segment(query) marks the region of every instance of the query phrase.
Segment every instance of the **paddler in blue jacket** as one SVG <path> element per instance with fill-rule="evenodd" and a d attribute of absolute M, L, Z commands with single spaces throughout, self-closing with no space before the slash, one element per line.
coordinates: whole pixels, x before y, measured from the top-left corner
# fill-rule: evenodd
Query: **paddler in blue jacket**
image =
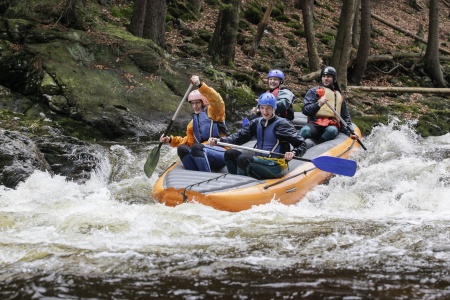
<path fill-rule="evenodd" d="M 256 149 L 285 154 L 282 158 L 273 158 L 263 154 L 247 154 L 232 148 L 228 149 L 225 153 L 225 161 L 229 173 L 234 174 L 250 176 L 259 179 L 270 179 L 282 177 L 287 167 L 286 161 L 290 161 L 295 156 L 303 156 L 306 151 L 307 147 L 303 138 L 299 136 L 297 131 L 293 125 L 286 119 L 275 115 L 275 111 L 277 107 L 275 96 L 269 92 L 265 92 L 258 99 L 258 108 L 261 113 L 261 117 L 252 120 L 238 131 L 228 137 L 214 138 L 209 139 L 211 146 L 217 145 L 218 141 L 231 144 L 241 145 L 251 140 L 256 136 Z M 293 148 L 291 151 L 291 144 Z"/>
<path fill-rule="evenodd" d="M 217 137 L 226 136 L 229 132 L 225 122 L 225 104 L 220 94 L 199 79 L 197 75 L 191 76 L 191 83 L 199 88 L 189 93 L 187 101 L 190 103 L 193 110 L 192 119 L 187 126 L 186 132 L 186 136 L 166 136 L 162 135 L 160 138 L 160 143 L 168 143 L 173 147 L 177 147 L 177 152 L 184 166 L 188 170 L 210 172 L 221 168 L 225 166 L 224 155 L 225 149 L 221 147 L 211 147 L 206 144 L 210 137 Z"/>

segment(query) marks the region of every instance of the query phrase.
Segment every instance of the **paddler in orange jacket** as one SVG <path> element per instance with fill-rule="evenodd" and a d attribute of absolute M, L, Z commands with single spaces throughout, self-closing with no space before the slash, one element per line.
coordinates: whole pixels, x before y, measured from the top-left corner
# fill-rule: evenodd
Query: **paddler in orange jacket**
<path fill-rule="evenodd" d="M 342 118 L 351 129 L 352 127 L 351 118 L 346 103 L 341 95 L 337 80 L 337 74 L 335 69 L 330 66 L 325 66 L 321 72 L 321 84 L 317 87 L 311 88 L 306 94 L 304 98 L 304 106 L 302 110 L 303 114 L 309 117 L 307 124 L 302 127 L 299 133 L 303 138 L 318 138 L 320 142 L 331 140 L 337 136 L 340 131 L 354 139 L 358 139 L 357 135 L 351 133 L 347 126 L 341 125 L 339 119 L 332 110 L 326 105 L 327 101 Z"/>

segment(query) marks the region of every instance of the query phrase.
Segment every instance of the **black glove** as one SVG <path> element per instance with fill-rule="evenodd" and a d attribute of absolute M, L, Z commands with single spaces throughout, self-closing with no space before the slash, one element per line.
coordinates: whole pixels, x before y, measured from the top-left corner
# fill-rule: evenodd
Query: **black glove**
<path fill-rule="evenodd" d="M 295 149 L 292 150 L 292 151 L 296 157 L 297 156 L 301 157 L 306 153 L 307 149 L 307 145 L 305 141 L 303 141 L 300 146 Z"/>

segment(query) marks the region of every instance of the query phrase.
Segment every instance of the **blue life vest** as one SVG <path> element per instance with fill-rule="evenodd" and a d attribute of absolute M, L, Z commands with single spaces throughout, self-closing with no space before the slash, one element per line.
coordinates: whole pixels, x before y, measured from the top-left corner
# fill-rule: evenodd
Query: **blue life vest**
<path fill-rule="evenodd" d="M 193 129 L 195 138 L 197 143 L 201 143 L 208 140 L 211 137 L 220 137 L 219 129 L 217 123 L 210 119 L 205 111 L 202 111 L 198 114 L 193 114 Z"/>
<path fill-rule="evenodd" d="M 261 122 L 266 122 L 262 117 L 258 123 L 257 130 L 257 149 L 265 150 L 272 152 L 279 152 L 281 147 L 278 139 L 275 134 L 275 129 L 277 124 L 283 120 L 279 118 L 272 123 L 263 129 Z M 267 154 L 261 156 L 268 156 Z"/>

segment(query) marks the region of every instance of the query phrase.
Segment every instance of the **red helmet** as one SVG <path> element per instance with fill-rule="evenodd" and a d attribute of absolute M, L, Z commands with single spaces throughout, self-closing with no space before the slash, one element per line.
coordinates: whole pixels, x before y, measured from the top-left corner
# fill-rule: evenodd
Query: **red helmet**
<path fill-rule="evenodd" d="M 194 100 L 202 100 L 203 104 L 203 106 L 205 106 L 209 104 L 208 99 L 198 91 L 198 89 L 191 91 L 188 97 L 188 102 L 190 102 Z"/>

